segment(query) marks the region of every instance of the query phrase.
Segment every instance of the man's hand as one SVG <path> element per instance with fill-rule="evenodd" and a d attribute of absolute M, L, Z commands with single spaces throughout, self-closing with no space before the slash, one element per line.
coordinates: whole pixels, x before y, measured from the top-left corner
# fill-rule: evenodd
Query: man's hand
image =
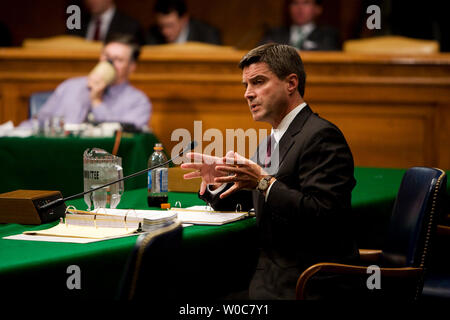
<path fill-rule="evenodd" d="M 106 83 L 100 75 L 93 73 L 88 76 L 88 87 L 90 91 L 90 98 L 92 107 L 95 107 L 102 103 L 103 94 L 106 87 Z"/>
<path fill-rule="evenodd" d="M 223 158 L 200 154 L 201 153 L 187 153 L 187 157 L 195 161 L 192 163 L 183 163 L 181 166 L 182 169 L 194 169 L 198 171 L 185 174 L 184 177 L 186 179 L 191 179 L 201 177 L 202 181 L 200 188 L 200 195 L 203 195 L 205 191 L 208 184 L 211 184 L 217 187 L 221 185 L 221 183 L 215 183 L 215 178 L 225 175 L 215 170 L 217 165 L 223 165 Z"/>
<path fill-rule="evenodd" d="M 243 189 L 255 189 L 258 184 L 259 180 L 268 175 L 258 164 L 234 152 L 230 152 L 224 157 L 223 161 L 227 165 L 218 165 L 214 168 L 217 172 L 222 173 L 222 177 L 216 177 L 213 182 L 220 183 L 235 183 L 229 189 L 221 194 L 220 197 L 222 199 L 228 196 L 234 192 Z"/>

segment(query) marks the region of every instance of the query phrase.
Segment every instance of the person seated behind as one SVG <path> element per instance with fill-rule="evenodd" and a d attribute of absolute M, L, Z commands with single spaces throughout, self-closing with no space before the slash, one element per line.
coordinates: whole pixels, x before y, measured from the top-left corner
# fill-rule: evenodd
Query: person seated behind
<path fill-rule="evenodd" d="M 221 44 L 220 34 L 217 29 L 198 20 L 191 18 L 187 10 L 185 2 L 182 0 L 158 0 L 155 5 L 154 10 L 156 17 L 156 21 L 157 25 L 151 27 L 148 34 L 146 43 L 152 45 L 170 43 L 184 43 L 189 41 L 209 43 L 219 45 Z"/>
<path fill-rule="evenodd" d="M 88 11 L 86 14 L 82 14 L 81 18 L 81 29 L 68 30 L 68 34 L 76 35 L 84 38 L 88 40 L 102 41 L 114 34 L 120 33 L 123 34 L 129 34 L 135 37 L 142 45 L 144 39 L 141 27 L 138 21 L 125 15 L 116 9 L 115 5 L 113 0 L 83 0 Z"/>
<path fill-rule="evenodd" d="M 334 28 L 316 25 L 315 20 L 321 14 L 323 9 L 321 0 L 290 0 L 288 7 L 290 21 L 290 25 L 271 29 L 263 37 L 261 41 L 262 44 L 273 42 L 283 44 L 288 44 L 300 50 L 340 50 L 340 41 L 338 32 Z"/>
<path fill-rule="evenodd" d="M 135 70 L 140 48 L 136 41 L 130 35 L 115 35 L 106 41 L 100 56 L 100 61 L 108 60 L 112 62 L 116 73 L 115 78 L 110 86 L 107 86 L 104 80 L 96 74 L 68 79 L 59 85 L 37 114 L 38 122 L 43 123 L 48 119 L 54 116 L 63 117 L 65 123 L 83 123 L 88 119 L 97 122 L 117 122 L 133 124 L 138 128 L 143 128 L 148 125 L 151 113 L 151 104 L 148 98 L 144 93 L 130 85 L 129 76 Z M 31 120 L 21 123 L 21 127 L 31 126 Z"/>

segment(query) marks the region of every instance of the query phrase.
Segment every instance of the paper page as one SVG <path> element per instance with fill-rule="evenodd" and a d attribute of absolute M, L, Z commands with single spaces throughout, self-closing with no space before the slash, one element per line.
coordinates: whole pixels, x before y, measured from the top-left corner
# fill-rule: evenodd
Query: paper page
<path fill-rule="evenodd" d="M 69 237 L 47 236 L 31 235 L 23 234 L 16 234 L 18 235 L 7 236 L 2 239 L 15 240 L 38 241 L 50 242 L 73 243 L 88 243 L 105 240 L 107 239 L 99 239 L 79 238 Z"/>
<path fill-rule="evenodd" d="M 175 210 L 178 216 L 178 219 L 184 223 L 203 224 L 220 225 L 238 220 L 246 217 L 246 213 L 231 213 L 209 212 L 183 211 L 179 211 Z"/>
<path fill-rule="evenodd" d="M 123 209 L 106 209 L 102 208 L 92 211 L 92 213 L 105 214 L 115 216 L 120 216 L 122 217 L 127 216 L 127 221 L 129 217 L 130 218 L 144 218 L 154 220 L 156 220 L 174 217 L 174 212 L 167 210 L 145 210 Z"/>
<path fill-rule="evenodd" d="M 145 219 L 156 220 L 167 218 L 173 218 L 175 214 L 180 222 L 187 224 L 202 224 L 219 225 L 238 220 L 248 216 L 248 212 L 226 212 L 214 211 L 208 206 L 193 206 L 185 208 L 173 208 L 170 210 L 144 210 L 122 209 L 98 209 L 91 212 L 99 214 L 97 218 L 102 214 L 117 216 L 127 216 L 127 219 L 132 217 Z"/>
<path fill-rule="evenodd" d="M 99 227 L 90 227 L 61 223 L 53 227 L 45 230 L 29 231 L 23 233 L 29 235 L 42 235 L 47 236 L 70 237 L 89 238 L 98 239 L 102 239 L 110 237 L 114 237 L 124 235 L 131 234 L 136 232 L 136 228 L 121 228 Z"/>

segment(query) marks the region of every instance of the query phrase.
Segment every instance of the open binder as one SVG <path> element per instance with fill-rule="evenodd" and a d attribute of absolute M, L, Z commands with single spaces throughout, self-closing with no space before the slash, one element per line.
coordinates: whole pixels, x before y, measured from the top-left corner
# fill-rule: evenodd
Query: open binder
<path fill-rule="evenodd" d="M 142 219 L 124 216 L 126 217 L 91 214 L 75 214 L 67 213 L 65 219 L 61 220 L 59 224 L 49 229 L 33 231 L 27 231 L 22 234 L 29 235 L 52 236 L 59 237 L 87 238 L 90 239 L 105 239 L 134 234 L 141 232 Z"/>
<path fill-rule="evenodd" d="M 174 208 L 167 210 L 145 210 L 123 209 L 106 209 L 102 208 L 91 211 L 86 211 L 78 210 L 72 206 L 67 208 L 66 215 L 57 225 L 48 229 L 40 230 L 27 231 L 20 235 L 5 237 L 8 239 L 64 242 L 85 243 L 133 235 L 143 232 L 149 232 L 169 225 L 177 220 L 184 224 L 211 225 L 218 226 L 245 218 L 251 215 L 249 212 L 239 211 L 214 211 L 208 206 L 194 206 L 186 208 Z"/>
<path fill-rule="evenodd" d="M 249 212 L 239 211 L 214 211 L 211 207 L 207 206 L 194 206 L 186 208 L 172 208 L 171 210 L 177 213 L 178 219 L 184 223 L 188 223 L 200 225 L 221 225 L 243 219 L 249 216 Z"/>
<path fill-rule="evenodd" d="M 145 210 L 123 209 L 106 209 L 102 208 L 89 212 L 70 209 L 68 211 L 73 213 L 104 215 L 111 217 L 127 217 L 127 219 L 137 219 L 136 221 L 142 223 L 142 227 L 144 231 L 147 231 L 148 227 L 169 221 L 177 218 L 182 224 L 213 225 L 221 225 L 243 219 L 251 215 L 249 212 L 243 211 L 238 211 L 239 207 L 234 211 L 214 211 L 210 206 L 190 206 L 192 207 L 184 208 L 177 207 L 166 210 Z"/>

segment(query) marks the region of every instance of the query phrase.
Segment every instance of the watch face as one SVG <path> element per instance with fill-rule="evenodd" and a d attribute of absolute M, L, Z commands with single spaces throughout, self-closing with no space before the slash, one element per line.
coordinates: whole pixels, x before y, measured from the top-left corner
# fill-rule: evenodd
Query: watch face
<path fill-rule="evenodd" d="M 268 180 L 265 178 L 264 178 L 260 180 L 258 185 L 258 189 L 262 191 L 266 190 L 268 187 Z"/>

